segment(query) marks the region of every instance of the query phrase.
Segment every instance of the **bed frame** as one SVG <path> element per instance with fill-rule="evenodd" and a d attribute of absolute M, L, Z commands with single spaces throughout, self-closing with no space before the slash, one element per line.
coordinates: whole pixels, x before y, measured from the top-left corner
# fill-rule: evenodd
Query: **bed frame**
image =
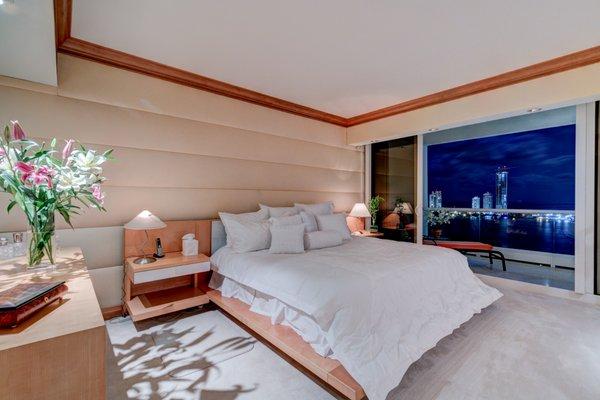
<path fill-rule="evenodd" d="M 317 354 L 312 347 L 290 328 L 282 325 L 272 325 L 269 318 L 251 311 L 248 305 L 236 299 L 222 297 L 219 291 L 208 288 L 209 272 L 197 275 L 198 286 L 206 292 L 210 301 L 250 330 L 268 342 L 322 380 L 327 385 L 350 400 L 360 400 L 366 396 L 361 386 L 352 378 L 339 361 L 323 357 Z M 199 241 L 200 251 L 210 255 L 226 244 L 226 235 L 222 223 L 218 220 L 191 220 L 187 221 L 166 221 L 167 227 L 162 229 L 149 231 L 152 245 L 156 237 L 160 237 L 165 251 L 181 251 L 181 235 L 190 232 L 195 232 Z M 125 237 L 125 255 L 134 252 L 139 252 L 139 244 L 144 242 L 143 232 L 126 230 Z M 348 221 L 349 225 L 354 221 Z"/>

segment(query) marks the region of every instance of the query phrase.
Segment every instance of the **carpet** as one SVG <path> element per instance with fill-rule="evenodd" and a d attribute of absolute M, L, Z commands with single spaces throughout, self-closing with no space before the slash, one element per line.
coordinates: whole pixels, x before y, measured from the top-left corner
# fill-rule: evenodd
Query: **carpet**
<path fill-rule="evenodd" d="M 525 400 L 598 400 L 600 396 L 600 306 L 497 286 L 505 294 L 502 298 L 442 340 L 409 368 L 399 384 L 388 396 L 388 400 L 494 400 L 498 399 Z M 117 318 L 107 322 L 109 344 L 107 354 L 107 398 L 111 400 L 130 399 L 213 400 L 334 399 L 340 396 L 326 390 L 318 380 L 301 372 L 218 310 L 203 312 L 197 310 L 178 313 L 136 324 L 128 318 Z"/>

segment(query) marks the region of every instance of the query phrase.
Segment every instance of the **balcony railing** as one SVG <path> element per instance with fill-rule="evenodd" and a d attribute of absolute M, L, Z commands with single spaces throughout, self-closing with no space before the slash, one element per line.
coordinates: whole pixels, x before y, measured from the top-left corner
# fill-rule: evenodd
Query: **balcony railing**
<path fill-rule="evenodd" d="M 575 219 L 575 214 L 573 210 L 537 210 L 515 209 L 483 209 L 461 208 L 431 208 L 424 211 L 424 225 L 426 234 L 432 234 L 432 228 L 428 225 L 427 217 L 430 211 L 441 211 L 449 213 L 451 217 L 450 224 L 441 225 L 443 239 L 455 240 L 479 241 L 491 244 L 496 247 L 517 249 L 557 254 L 574 255 Z"/>

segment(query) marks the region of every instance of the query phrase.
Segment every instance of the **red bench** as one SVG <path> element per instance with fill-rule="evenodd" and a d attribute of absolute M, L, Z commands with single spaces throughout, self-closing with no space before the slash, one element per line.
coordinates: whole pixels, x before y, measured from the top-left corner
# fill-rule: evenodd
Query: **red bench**
<path fill-rule="evenodd" d="M 495 250 L 492 245 L 480 242 L 462 241 L 451 241 L 431 239 L 423 240 L 423 243 L 456 250 L 463 254 L 472 253 L 487 253 L 489 258 L 490 266 L 493 265 L 493 258 L 500 259 L 502 263 L 503 271 L 506 271 L 506 263 L 504 255 L 499 251 Z"/>

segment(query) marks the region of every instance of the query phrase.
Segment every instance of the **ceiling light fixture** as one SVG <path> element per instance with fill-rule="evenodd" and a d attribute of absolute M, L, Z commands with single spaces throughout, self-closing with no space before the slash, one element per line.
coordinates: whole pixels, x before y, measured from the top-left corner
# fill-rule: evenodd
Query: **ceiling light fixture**
<path fill-rule="evenodd" d="M 427 132 L 434 132 L 438 130 L 438 128 L 431 128 L 427 130 L 429 131 Z"/>
<path fill-rule="evenodd" d="M 538 107 L 535 107 L 528 109 L 527 112 L 532 113 L 537 112 L 542 110 L 542 108 Z"/>

